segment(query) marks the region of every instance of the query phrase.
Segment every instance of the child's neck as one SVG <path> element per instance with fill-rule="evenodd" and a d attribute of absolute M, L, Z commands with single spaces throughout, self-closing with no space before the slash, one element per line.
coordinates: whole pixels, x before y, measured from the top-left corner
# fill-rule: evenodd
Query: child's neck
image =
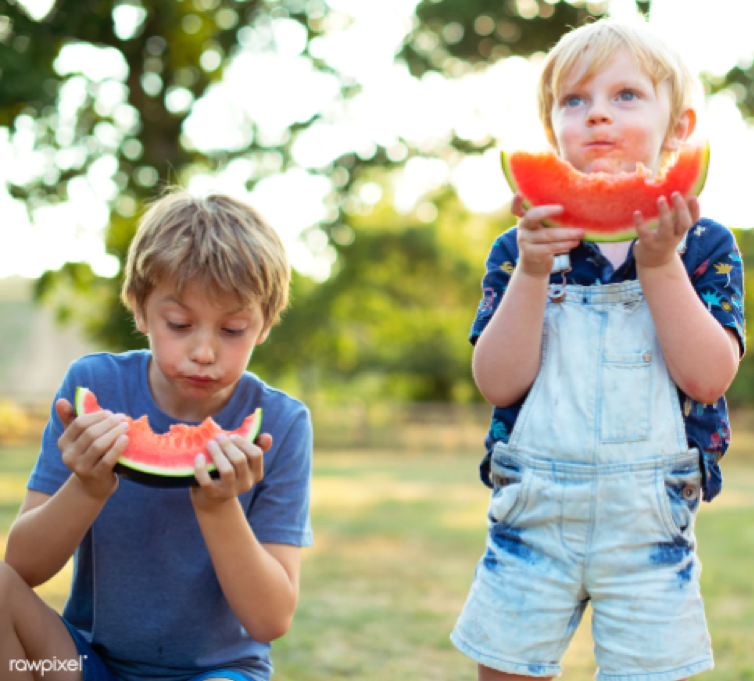
<path fill-rule="evenodd" d="M 622 242 L 606 243 L 598 243 L 596 244 L 601 252 L 612 264 L 614 269 L 616 270 L 622 265 L 626 258 L 632 242 L 630 241 L 620 241 Z"/>

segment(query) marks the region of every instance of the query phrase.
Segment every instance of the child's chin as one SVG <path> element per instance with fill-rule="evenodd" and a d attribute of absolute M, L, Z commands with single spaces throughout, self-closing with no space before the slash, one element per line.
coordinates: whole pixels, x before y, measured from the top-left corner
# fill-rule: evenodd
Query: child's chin
<path fill-rule="evenodd" d="M 592 161 L 587 172 L 593 173 L 600 172 L 608 174 L 616 174 L 622 172 L 632 172 L 625 168 L 624 167 L 624 160 L 615 158 L 597 158 Z"/>

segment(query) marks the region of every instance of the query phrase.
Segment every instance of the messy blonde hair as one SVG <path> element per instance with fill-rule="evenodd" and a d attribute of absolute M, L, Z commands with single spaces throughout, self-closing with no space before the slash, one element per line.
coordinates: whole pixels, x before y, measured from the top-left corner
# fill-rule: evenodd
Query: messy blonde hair
<path fill-rule="evenodd" d="M 668 132 L 673 130 L 686 110 L 693 109 L 695 92 L 700 91 L 700 83 L 677 53 L 666 44 L 650 28 L 645 21 L 623 21 L 612 19 L 603 19 L 583 26 L 564 35 L 546 57 L 538 86 L 538 100 L 539 114 L 550 144 L 557 150 L 557 145 L 552 125 L 552 110 L 563 88 L 564 82 L 582 57 L 588 56 L 588 64 L 579 82 L 586 81 L 612 60 L 620 49 L 626 49 L 635 62 L 636 67 L 648 75 L 657 90 L 662 83 L 667 82 L 670 101 L 670 116 Z"/>
<path fill-rule="evenodd" d="M 143 313 L 146 300 L 155 287 L 168 282 L 173 285 L 179 297 L 189 282 L 197 281 L 213 300 L 218 301 L 228 297 L 247 307 L 254 302 L 260 303 L 267 329 L 277 323 L 288 302 L 290 269 L 284 247 L 278 235 L 251 206 L 226 195 L 216 194 L 198 198 L 181 189 L 173 188 L 153 202 L 141 220 L 136 234 L 130 245 L 120 299 L 129 310 Z"/>

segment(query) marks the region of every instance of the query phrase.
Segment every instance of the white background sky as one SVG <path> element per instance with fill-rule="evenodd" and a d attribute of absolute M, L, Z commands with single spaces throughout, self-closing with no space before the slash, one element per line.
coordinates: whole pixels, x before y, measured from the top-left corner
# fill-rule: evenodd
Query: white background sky
<path fill-rule="evenodd" d="M 386 147 L 390 156 L 401 161 L 406 153 L 405 141 L 433 158 L 413 159 L 391 181 L 397 209 L 406 213 L 420 206 L 420 213 L 432 220 L 432 208 L 422 204 L 422 195 L 450 181 L 471 211 L 496 212 L 511 196 L 500 169 L 498 150 L 465 159 L 449 153 L 446 144 L 453 132 L 470 141 L 492 136 L 498 149 L 545 144 L 535 107 L 536 63 L 512 56 L 481 71 L 450 79 L 433 73 L 417 80 L 393 60 L 411 26 L 417 0 L 326 0 L 332 11 L 326 36 L 316 40 L 309 50 L 363 87 L 359 95 L 345 103 L 340 97 L 336 78 L 315 72 L 306 54 L 304 31 L 296 22 L 279 18 L 258 34 L 245 33 L 242 52 L 226 67 L 224 78 L 197 103 L 184 128 L 186 142 L 200 149 L 242 148 L 247 144 L 238 122 L 252 119 L 266 138 L 281 139 L 288 126 L 322 112 L 323 119 L 299 136 L 292 150 L 298 168 L 260 181 L 250 194 L 244 187 L 250 168 L 249 161 L 236 160 L 215 175 L 193 178 L 190 188 L 198 192 L 214 188 L 250 200 L 282 234 L 296 268 L 319 279 L 327 276 L 334 252 L 315 231 L 305 248 L 298 235 L 331 213 L 331 182 L 312 171 L 350 150 L 368 158 L 378 144 Z M 25 119 L 14 134 L 0 127 L 0 277 L 16 274 L 33 278 L 68 261 L 88 261 L 100 275 L 115 275 L 117 260 L 105 254 L 102 237 L 107 218 L 106 201 L 116 197 L 115 159 L 104 155 L 87 176 L 69 186 L 69 202 L 37 211 L 30 225 L 24 207 L 7 194 L 6 180 L 33 175 L 44 158 L 32 148 L 31 119 Z M 713 12 L 707 0 L 653 0 L 651 21 L 664 37 L 677 46 L 694 70 L 720 77 L 736 64 L 747 67 L 754 57 L 750 30 L 754 23 L 754 0 L 715 0 Z M 701 200 L 704 214 L 733 227 L 752 227 L 750 160 L 754 155 L 754 129 L 742 120 L 732 92 L 706 99 L 699 133 L 710 140 L 712 153 L 709 179 Z M 80 46 L 65 48 L 55 67 L 62 73 L 80 73 L 104 87 L 104 103 L 126 129 L 130 115 L 123 84 L 125 64 L 117 51 Z M 86 79 L 73 76 L 60 108 L 74 107 Z M 382 195 L 381 187 L 369 183 L 359 191 L 363 204 L 377 203 Z M 634 14 L 635 0 L 610 0 L 612 15 Z M 43 15 L 50 0 L 26 0 L 27 6 Z M 179 90 L 172 95 L 177 109 L 189 103 Z"/>

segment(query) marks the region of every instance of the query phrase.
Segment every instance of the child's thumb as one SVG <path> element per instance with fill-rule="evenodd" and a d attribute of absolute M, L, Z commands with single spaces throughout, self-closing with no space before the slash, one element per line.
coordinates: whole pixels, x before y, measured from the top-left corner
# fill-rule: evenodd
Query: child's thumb
<path fill-rule="evenodd" d="M 63 398 L 61 398 L 56 401 L 55 406 L 56 412 L 66 429 L 76 418 L 76 413 L 72 404 Z"/>

